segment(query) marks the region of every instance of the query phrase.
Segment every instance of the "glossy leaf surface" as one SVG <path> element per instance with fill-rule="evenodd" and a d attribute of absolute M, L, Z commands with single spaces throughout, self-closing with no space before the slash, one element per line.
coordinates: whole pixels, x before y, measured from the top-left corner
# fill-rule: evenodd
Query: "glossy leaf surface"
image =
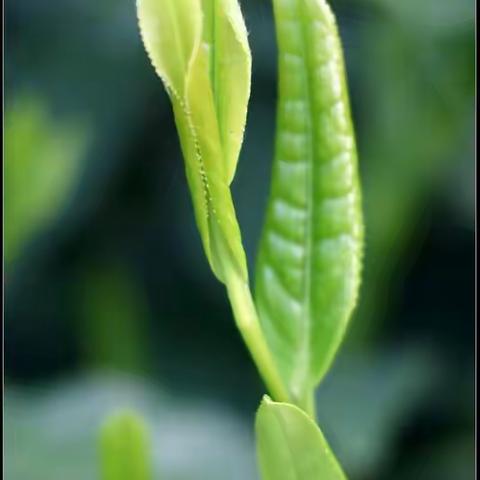
<path fill-rule="evenodd" d="M 123 411 L 112 414 L 102 427 L 100 439 L 101 465 L 101 480 L 151 480 L 151 469 L 150 446 L 147 428 L 141 418 L 135 413 L 128 411 Z"/>
<path fill-rule="evenodd" d="M 362 224 L 356 150 L 345 77 L 343 56 L 334 16 L 324 0 L 273 0 L 279 55 L 279 97 L 277 109 L 276 149 L 266 221 L 262 235 L 256 274 L 256 302 L 265 335 L 294 401 L 305 407 L 311 391 L 326 372 L 339 345 L 356 300 L 359 285 L 362 236 Z"/>
<path fill-rule="evenodd" d="M 250 90 L 251 58 L 246 31 L 237 0 L 137 0 L 138 14 L 140 28 L 145 47 L 155 69 L 165 85 L 171 100 L 186 166 L 186 172 L 193 201 L 196 219 L 206 253 L 215 274 L 220 280 L 225 281 L 224 262 L 231 263 L 243 278 L 247 278 L 246 262 L 229 186 L 233 178 L 242 142 Z"/>
<path fill-rule="evenodd" d="M 273 402 L 265 396 L 257 413 L 255 429 L 256 429 L 258 459 L 263 480 L 340 480 L 346 478 L 323 435 L 314 421 L 296 406 L 290 404 Z"/>

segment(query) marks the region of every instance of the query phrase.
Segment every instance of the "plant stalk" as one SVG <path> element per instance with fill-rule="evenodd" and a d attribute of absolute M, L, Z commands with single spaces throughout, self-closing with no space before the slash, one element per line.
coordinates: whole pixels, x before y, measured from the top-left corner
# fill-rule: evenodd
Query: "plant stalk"
<path fill-rule="evenodd" d="M 315 389 L 313 388 L 308 390 L 308 392 L 303 400 L 300 405 L 311 418 L 317 423 L 316 412 L 315 393 Z"/>
<path fill-rule="evenodd" d="M 260 325 L 255 307 L 248 284 L 233 270 L 226 280 L 227 293 L 230 301 L 237 326 L 266 385 L 272 397 L 279 402 L 289 402 L 290 400 L 288 392 L 284 385 L 269 349 L 267 345 Z"/>

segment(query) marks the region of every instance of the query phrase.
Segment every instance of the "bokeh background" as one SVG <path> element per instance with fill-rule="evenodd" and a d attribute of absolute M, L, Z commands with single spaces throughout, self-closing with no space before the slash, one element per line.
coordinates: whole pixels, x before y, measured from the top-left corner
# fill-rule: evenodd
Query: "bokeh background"
<path fill-rule="evenodd" d="M 133 0 L 7 0 L 6 4 L 5 93 L 5 471 L 7 480 L 81 480 L 98 478 L 97 430 L 110 410 L 133 406 L 150 423 L 156 478 L 183 480 L 257 479 L 252 421 L 264 389 L 235 328 L 224 290 L 209 271 L 195 226 L 169 101 L 141 46 Z M 355 480 L 382 479 L 460 480 L 474 479 L 474 170 L 474 0 L 332 0 L 344 44 L 360 157 L 366 225 L 365 270 L 360 302 L 336 363 L 318 392 L 318 421 L 350 477 Z M 253 266 L 268 190 L 272 154 L 276 89 L 276 53 L 271 6 L 268 0 L 242 0 L 253 56 L 253 87 L 244 146 L 233 190 L 246 248 Z"/>

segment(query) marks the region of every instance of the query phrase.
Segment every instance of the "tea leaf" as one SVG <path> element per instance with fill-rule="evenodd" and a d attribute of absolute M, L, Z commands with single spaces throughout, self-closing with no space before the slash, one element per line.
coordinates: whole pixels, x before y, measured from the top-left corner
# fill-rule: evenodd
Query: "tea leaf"
<path fill-rule="evenodd" d="M 265 335 L 294 401 L 311 411 L 311 391 L 327 371 L 342 338 L 355 303 L 360 281 L 361 248 L 363 232 L 356 150 L 345 77 L 343 56 L 334 16 L 325 0 L 273 0 L 279 53 L 279 94 L 277 120 L 276 150 L 268 208 L 260 248 L 256 274 L 256 303 Z"/>
<path fill-rule="evenodd" d="M 247 38 L 247 33 L 239 5 L 237 0 L 202 0 L 205 21 L 204 28 L 204 41 L 208 46 L 211 57 L 210 68 L 210 76 L 212 83 L 221 141 L 224 148 L 224 155 L 227 168 L 228 184 L 233 180 L 243 138 L 246 119 L 248 102 L 250 94 L 251 56 Z"/>
<path fill-rule="evenodd" d="M 150 442 L 146 426 L 141 418 L 135 413 L 127 411 L 111 414 L 101 429 L 100 443 L 102 480 L 151 480 L 150 450 Z"/>
<path fill-rule="evenodd" d="M 196 219 L 206 254 L 212 269 L 219 280 L 225 283 L 237 325 L 265 382 L 275 398 L 281 400 L 289 398 L 261 331 L 249 287 L 246 260 L 229 185 L 233 178 L 242 141 L 250 91 L 251 57 L 245 28 L 237 0 L 138 0 L 138 13 L 140 28 L 146 49 L 157 72 L 162 79 L 171 99 L 186 166 L 186 173 L 193 201 Z"/>
<path fill-rule="evenodd" d="M 250 90 L 251 58 L 246 31 L 237 0 L 138 0 L 138 18 L 144 44 L 154 67 L 163 81 L 171 99 L 176 122 L 186 166 L 186 173 L 192 196 L 196 219 L 206 253 L 213 271 L 221 281 L 225 282 L 225 263 L 232 264 L 242 278 L 247 279 L 246 261 L 229 186 L 233 178 L 242 142 Z"/>
<path fill-rule="evenodd" d="M 345 480 L 345 476 L 322 433 L 314 421 L 296 406 L 284 403 L 275 403 L 265 396 L 257 413 L 256 422 L 257 451 L 262 480 Z"/>

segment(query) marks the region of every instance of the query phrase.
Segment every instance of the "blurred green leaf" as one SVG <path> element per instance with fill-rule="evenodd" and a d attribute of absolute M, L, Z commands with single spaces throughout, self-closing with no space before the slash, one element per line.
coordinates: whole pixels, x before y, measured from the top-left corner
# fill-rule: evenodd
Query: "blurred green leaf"
<path fill-rule="evenodd" d="M 151 351 L 148 330 L 149 308 L 141 287 L 135 281 L 135 274 L 117 261 L 102 259 L 99 263 L 90 262 L 85 265 L 74 292 L 75 303 L 78 317 L 77 322 L 78 337 L 87 361 L 92 366 L 121 370 L 125 372 L 140 373 L 147 371 L 151 362 L 150 355 Z"/>
<path fill-rule="evenodd" d="M 14 96 L 5 113 L 5 238 L 5 257 L 7 269 L 30 240 L 58 216 L 66 206 L 68 198 L 77 182 L 81 167 L 81 161 L 86 149 L 88 136 L 85 127 L 74 121 L 66 122 L 54 118 L 42 98 L 29 94 Z"/>
<path fill-rule="evenodd" d="M 362 293 L 351 331 L 353 341 L 369 341 L 379 330 L 381 321 L 392 304 L 393 276 L 404 271 L 408 258 L 403 255 L 419 249 L 423 232 L 428 220 L 427 213 L 435 194 L 439 196 L 452 184 L 452 175 L 458 174 L 459 158 L 463 156 L 473 131 L 474 73 L 474 29 L 473 2 L 466 0 L 456 2 L 371 0 L 365 6 L 375 6 L 355 41 L 352 58 L 357 70 L 358 123 L 361 127 L 360 142 L 364 199 L 366 230 L 369 236 L 365 246 L 365 268 Z M 369 58 L 368 69 L 361 64 L 363 58 Z M 468 168 L 473 173 L 473 155 Z M 465 188 L 455 183 L 455 191 Z"/>
<path fill-rule="evenodd" d="M 134 377 L 102 374 L 94 376 L 79 377 L 40 388 L 7 385 L 5 397 L 5 473 L 8 480 L 23 480 L 31 478 L 38 480 L 82 480 L 95 477 L 97 462 L 96 442 L 99 428 L 109 413 L 120 406 L 137 411 L 145 418 L 151 430 L 154 475 L 173 480 L 241 480 L 256 479 L 251 421 L 234 413 L 221 404 L 172 396 L 152 384 Z M 317 392 L 318 420 L 339 461 L 353 479 L 390 478 L 392 463 L 398 457 L 403 430 L 418 421 L 418 414 L 431 406 L 440 394 L 439 385 L 449 385 L 448 374 L 438 356 L 425 350 L 424 346 L 407 345 L 402 349 L 389 348 L 375 353 L 342 354 Z M 412 458 L 413 463 L 420 463 L 423 457 Z M 471 470 L 471 464 L 464 467 Z"/>
<path fill-rule="evenodd" d="M 428 35 L 442 33 L 455 33 L 462 29 L 472 21 L 475 10 L 475 2 L 472 0 L 457 0 L 454 2 L 439 2 L 436 0 L 424 0 L 421 2 L 414 0 L 403 0 L 401 3 L 394 0 L 368 0 L 364 3 L 375 5 L 388 12 L 396 18 L 418 32 L 421 35 Z"/>
<path fill-rule="evenodd" d="M 98 478 L 98 432 L 105 419 L 112 411 L 122 408 L 136 411 L 144 418 L 151 432 L 153 477 L 171 480 L 243 480 L 256 478 L 255 455 L 250 423 L 220 403 L 171 395 L 149 382 L 130 376 L 97 374 L 74 378 L 35 388 L 7 385 L 5 397 L 5 477 L 9 480 L 81 480 Z"/>
<path fill-rule="evenodd" d="M 151 468 L 149 432 L 146 425 L 142 418 L 133 411 L 126 410 L 112 413 L 107 419 L 101 429 L 100 438 L 100 448 L 102 480 L 152 480 Z"/>
<path fill-rule="evenodd" d="M 311 392 L 326 373 L 341 342 L 358 294 L 363 232 L 356 150 L 345 76 L 343 54 L 334 15 L 324 0 L 310 2 L 290 0 L 274 2 L 274 7 L 279 55 L 279 97 L 277 111 L 276 151 L 271 190 L 256 271 L 256 303 L 268 343 L 273 352 L 294 402 L 307 410 L 311 409 Z"/>
<path fill-rule="evenodd" d="M 322 433 L 313 420 L 297 407 L 289 404 L 272 402 L 269 398 L 265 396 L 257 413 L 255 429 L 257 437 L 257 445 L 258 457 L 263 480 L 344 480 L 346 477 L 334 456 Z"/>

